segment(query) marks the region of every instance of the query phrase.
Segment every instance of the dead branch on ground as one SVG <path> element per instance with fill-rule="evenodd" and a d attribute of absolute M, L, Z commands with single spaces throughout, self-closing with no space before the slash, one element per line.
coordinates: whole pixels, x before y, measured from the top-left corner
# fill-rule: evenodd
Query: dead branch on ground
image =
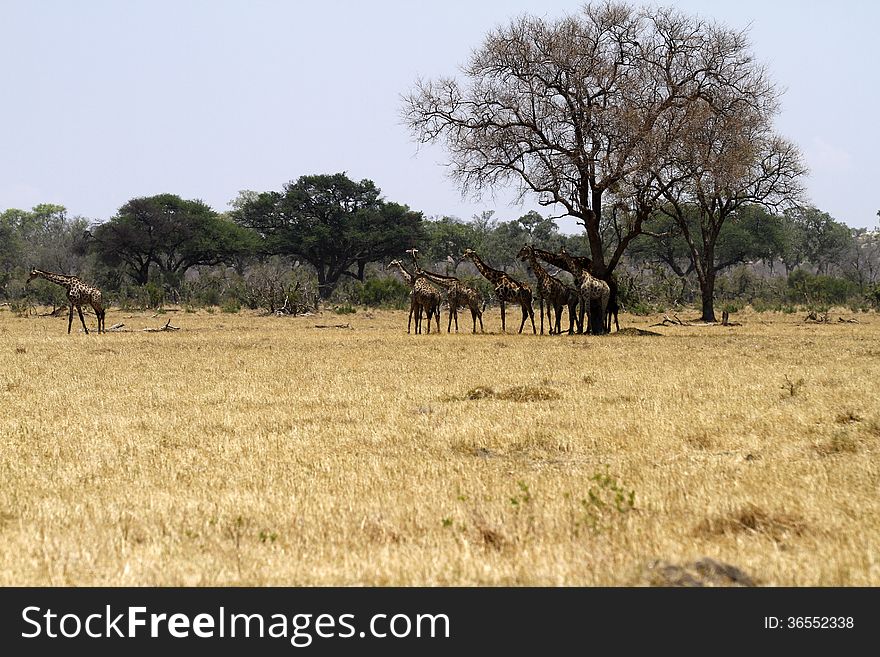
<path fill-rule="evenodd" d="M 351 329 L 352 329 L 351 325 L 348 323 L 344 324 L 335 324 L 331 325 L 323 324 L 317 324 L 313 326 L 316 328 L 322 329 L 327 328 Z"/>
<path fill-rule="evenodd" d="M 180 327 L 177 327 L 170 324 L 170 318 L 163 327 L 159 328 L 146 328 L 141 330 L 144 332 L 153 332 L 172 331 L 176 331 L 180 330 Z"/>

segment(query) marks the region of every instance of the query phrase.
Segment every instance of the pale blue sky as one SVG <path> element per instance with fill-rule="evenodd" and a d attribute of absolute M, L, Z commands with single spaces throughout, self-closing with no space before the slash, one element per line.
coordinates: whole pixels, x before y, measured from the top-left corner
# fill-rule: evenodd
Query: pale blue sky
<path fill-rule="evenodd" d="M 222 211 L 241 189 L 276 190 L 300 175 L 346 171 L 352 179 L 372 178 L 386 197 L 432 216 L 448 214 L 467 219 L 484 209 L 495 210 L 497 218 L 512 219 L 537 205 L 510 206 L 508 193 L 464 200 L 442 166 L 446 156 L 441 147 L 418 148 L 399 121 L 400 98 L 417 78 L 454 74 L 489 29 L 523 12 L 553 17 L 579 9 L 581 2 L 520 0 L 419 2 L 382 0 L 317 2 L 221 0 L 0 0 L 0 154 L 0 209 L 50 202 L 66 205 L 70 213 L 104 221 L 130 198 L 168 192 L 201 199 Z M 750 25 L 754 50 L 786 93 L 776 127 L 799 145 L 812 172 L 806 184 L 811 202 L 851 226 L 876 227 L 880 202 L 876 158 L 880 151 L 877 29 L 880 13 L 874 2 L 847 0 L 832 2 L 758 1 L 712 2 L 680 1 L 664 3 L 739 27 Z M 560 222 L 565 231 L 575 230 L 574 223 Z"/>

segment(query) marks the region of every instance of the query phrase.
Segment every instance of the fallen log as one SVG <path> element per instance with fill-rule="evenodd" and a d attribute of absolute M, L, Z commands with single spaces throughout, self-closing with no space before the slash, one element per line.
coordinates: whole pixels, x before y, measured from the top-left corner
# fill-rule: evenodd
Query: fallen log
<path fill-rule="evenodd" d="M 159 328 L 146 328 L 141 330 L 144 332 L 153 332 L 172 331 L 176 331 L 180 330 L 180 327 L 172 326 L 169 319 L 163 327 Z"/>

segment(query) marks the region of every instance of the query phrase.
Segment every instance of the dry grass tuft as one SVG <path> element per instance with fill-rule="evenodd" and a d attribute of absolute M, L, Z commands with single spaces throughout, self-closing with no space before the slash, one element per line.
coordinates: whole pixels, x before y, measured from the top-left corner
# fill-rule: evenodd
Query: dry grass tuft
<path fill-rule="evenodd" d="M 836 432 L 829 441 L 817 444 L 813 447 L 820 456 L 829 456 L 841 454 L 854 454 L 858 452 L 860 448 L 859 442 L 856 437 L 844 432 Z"/>
<path fill-rule="evenodd" d="M 537 386 L 516 386 L 500 391 L 496 391 L 492 388 L 487 386 L 479 386 L 468 390 L 463 396 L 446 396 L 443 401 L 458 401 L 492 399 L 507 401 L 522 402 L 548 401 L 560 399 L 561 395 L 556 391 Z"/>
<path fill-rule="evenodd" d="M 700 523 L 697 528 L 697 533 L 705 535 L 734 535 L 743 533 L 761 535 L 778 542 L 793 536 L 797 537 L 803 535 L 807 529 L 805 522 L 800 517 L 784 513 L 770 513 L 753 504 L 748 504 L 740 509 L 724 515 L 707 519 Z"/>
<path fill-rule="evenodd" d="M 561 398 L 560 394 L 554 390 L 533 386 L 516 386 L 499 393 L 496 393 L 495 398 L 502 400 L 520 402 L 530 402 L 556 400 Z"/>
<path fill-rule="evenodd" d="M 855 412 L 851 410 L 847 410 L 847 411 L 837 414 L 835 418 L 835 422 L 839 424 L 849 424 L 863 421 L 865 419 Z"/>
<path fill-rule="evenodd" d="M 703 450 L 708 450 L 712 448 L 714 444 L 712 437 L 709 431 L 704 429 L 700 431 L 690 434 L 685 438 L 685 442 L 693 448 Z"/>

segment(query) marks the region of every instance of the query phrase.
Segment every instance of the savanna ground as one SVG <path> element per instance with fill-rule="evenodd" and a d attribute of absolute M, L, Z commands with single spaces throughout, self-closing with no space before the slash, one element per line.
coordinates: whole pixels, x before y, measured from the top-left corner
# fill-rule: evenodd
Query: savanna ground
<path fill-rule="evenodd" d="M 871 312 L 850 323 L 808 324 L 798 315 L 739 313 L 737 327 L 654 327 L 660 335 L 563 336 L 501 335 L 498 311 L 485 314 L 487 335 L 456 334 L 443 335 L 407 335 L 403 312 L 373 311 L 288 318 L 214 312 L 135 313 L 110 309 L 107 326 L 123 321 L 128 332 L 66 335 L 66 318 L 20 317 L 0 310 L 0 585 L 637 585 L 669 583 L 668 572 L 706 557 L 738 568 L 758 585 L 880 585 L 880 402 L 880 316 Z M 622 327 L 646 328 L 660 318 L 622 315 Z M 181 331 L 150 333 L 141 329 L 162 326 L 169 318 Z"/>

